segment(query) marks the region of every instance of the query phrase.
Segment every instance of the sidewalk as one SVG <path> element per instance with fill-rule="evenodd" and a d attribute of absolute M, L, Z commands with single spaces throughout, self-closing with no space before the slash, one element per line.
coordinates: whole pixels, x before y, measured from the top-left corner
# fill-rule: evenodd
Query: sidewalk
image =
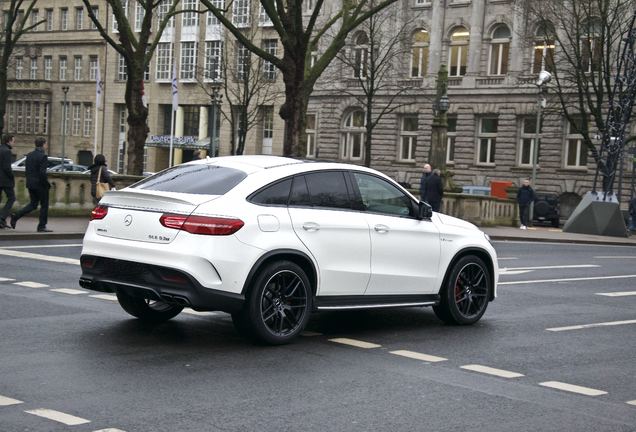
<path fill-rule="evenodd" d="M 567 233 L 563 232 L 559 229 L 544 227 L 534 227 L 524 230 L 514 227 L 489 227 L 481 229 L 494 240 L 505 241 L 523 241 L 598 244 L 615 245 L 636 246 L 636 235 L 627 238 Z M 89 221 L 88 217 L 51 217 L 47 226 L 53 233 L 40 233 L 36 232 L 38 219 L 34 217 L 27 216 L 19 220 L 15 230 L 9 229 L 0 229 L 0 241 L 5 240 L 63 239 L 82 239 Z"/>

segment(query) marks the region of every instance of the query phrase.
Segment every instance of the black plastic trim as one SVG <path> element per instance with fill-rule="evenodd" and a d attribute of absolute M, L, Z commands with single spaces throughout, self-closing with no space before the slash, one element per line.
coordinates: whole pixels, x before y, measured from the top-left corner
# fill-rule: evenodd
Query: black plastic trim
<path fill-rule="evenodd" d="M 314 301 L 314 305 L 316 309 L 327 308 L 339 308 L 343 309 L 352 308 L 365 308 L 384 307 L 388 308 L 393 307 L 403 307 L 414 306 L 418 304 L 438 304 L 440 299 L 438 294 L 416 294 L 414 295 L 361 295 L 339 296 L 317 296 Z"/>

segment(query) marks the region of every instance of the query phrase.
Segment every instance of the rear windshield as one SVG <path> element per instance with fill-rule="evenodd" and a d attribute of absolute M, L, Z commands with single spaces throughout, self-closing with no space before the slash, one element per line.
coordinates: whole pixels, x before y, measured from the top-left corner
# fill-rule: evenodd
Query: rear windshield
<path fill-rule="evenodd" d="M 172 192 L 177 192 L 193 194 L 222 195 L 229 191 L 243 180 L 247 175 L 245 172 L 232 168 L 203 164 L 186 164 L 173 167 L 143 180 L 130 187 L 139 189 Z"/>

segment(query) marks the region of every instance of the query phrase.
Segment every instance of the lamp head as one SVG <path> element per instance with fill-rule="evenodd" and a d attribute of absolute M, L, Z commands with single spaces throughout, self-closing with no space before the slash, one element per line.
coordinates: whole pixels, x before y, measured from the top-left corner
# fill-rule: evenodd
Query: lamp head
<path fill-rule="evenodd" d="M 542 70 L 539 74 L 537 81 L 536 79 L 536 84 L 537 86 L 541 86 L 550 82 L 552 77 L 551 73 L 547 72 L 549 71 Z"/>

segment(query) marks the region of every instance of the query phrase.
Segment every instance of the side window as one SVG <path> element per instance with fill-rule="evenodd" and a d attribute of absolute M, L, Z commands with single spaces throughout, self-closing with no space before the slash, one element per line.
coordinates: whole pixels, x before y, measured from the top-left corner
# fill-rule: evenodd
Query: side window
<path fill-rule="evenodd" d="M 292 188 L 289 203 L 290 206 L 309 206 L 310 204 L 309 193 L 307 187 L 306 181 L 304 176 L 296 176 L 293 180 Z"/>
<path fill-rule="evenodd" d="M 290 201 L 290 205 L 302 205 L 314 207 L 342 209 L 352 209 L 351 201 L 343 172 L 317 172 L 295 177 L 292 189 L 292 196 Z"/>
<path fill-rule="evenodd" d="M 362 202 L 362 210 L 369 212 L 378 213 L 395 216 L 408 216 L 412 215 L 413 209 L 412 202 L 410 198 L 397 188 L 388 182 L 380 178 L 362 173 L 354 172 L 353 175 L 356 184 L 359 190 Z"/>
<path fill-rule="evenodd" d="M 290 193 L 292 181 L 291 178 L 268 186 L 256 193 L 248 200 L 254 204 L 269 205 L 281 205 L 285 206 L 287 205 Z"/>

